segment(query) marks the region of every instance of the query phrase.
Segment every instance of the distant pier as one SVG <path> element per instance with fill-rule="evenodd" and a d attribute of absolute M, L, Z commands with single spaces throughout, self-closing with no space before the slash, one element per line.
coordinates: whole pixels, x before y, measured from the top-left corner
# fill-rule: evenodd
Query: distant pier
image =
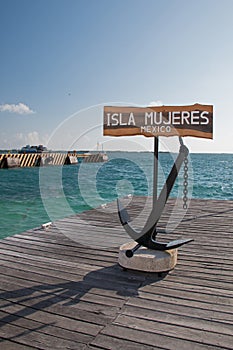
<path fill-rule="evenodd" d="M 28 167 L 42 166 L 57 165 L 62 165 L 75 164 L 79 163 L 83 161 L 92 163 L 93 162 L 103 162 L 107 160 L 106 154 L 102 153 L 83 153 L 69 152 L 65 153 L 53 152 L 44 152 L 42 153 L 14 153 L 0 154 L 0 168 Z"/>

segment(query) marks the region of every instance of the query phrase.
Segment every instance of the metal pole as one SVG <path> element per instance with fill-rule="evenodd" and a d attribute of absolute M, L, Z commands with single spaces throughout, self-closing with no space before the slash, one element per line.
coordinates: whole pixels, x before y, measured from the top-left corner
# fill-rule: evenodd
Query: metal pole
<path fill-rule="evenodd" d="M 157 200 L 157 192 L 158 174 L 158 152 L 159 142 L 158 137 L 154 137 L 154 163 L 153 180 L 153 206 L 152 204 L 153 210 L 156 206 Z"/>

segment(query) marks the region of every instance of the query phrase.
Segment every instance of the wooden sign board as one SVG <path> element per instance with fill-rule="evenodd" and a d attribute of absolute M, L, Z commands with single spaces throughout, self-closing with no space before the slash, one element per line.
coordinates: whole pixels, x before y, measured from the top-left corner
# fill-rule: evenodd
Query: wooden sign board
<path fill-rule="evenodd" d="M 213 137 L 213 106 L 209 105 L 193 104 L 195 105 L 181 106 L 166 106 L 144 107 L 122 107 L 104 106 L 104 135 L 113 136 L 126 136 L 143 135 L 147 137 L 162 136 L 188 136 L 212 139 Z"/>

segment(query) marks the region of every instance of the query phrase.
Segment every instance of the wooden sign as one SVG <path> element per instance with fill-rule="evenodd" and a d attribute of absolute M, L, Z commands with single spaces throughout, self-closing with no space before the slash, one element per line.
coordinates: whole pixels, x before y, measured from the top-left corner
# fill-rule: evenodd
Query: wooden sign
<path fill-rule="evenodd" d="M 113 136 L 126 136 L 143 135 L 147 137 L 162 136 L 188 136 L 212 139 L 213 137 L 213 106 L 209 105 L 193 104 L 195 105 L 183 106 L 172 106 L 138 107 L 122 107 L 104 106 L 104 135 Z"/>

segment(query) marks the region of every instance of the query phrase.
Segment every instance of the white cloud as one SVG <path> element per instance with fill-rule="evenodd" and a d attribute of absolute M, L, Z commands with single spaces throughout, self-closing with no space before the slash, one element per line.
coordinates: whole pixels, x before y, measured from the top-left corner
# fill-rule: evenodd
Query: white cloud
<path fill-rule="evenodd" d="M 21 114 L 31 114 L 35 113 L 34 111 L 29 108 L 26 104 L 22 103 L 17 103 L 19 104 L 4 104 L 0 105 L 0 112 L 7 112 Z"/>
<path fill-rule="evenodd" d="M 163 105 L 162 101 L 158 100 L 157 101 L 153 101 L 148 104 L 149 107 L 156 106 L 162 106 Z"/>
<path fill-rule="evenodd" d="M 23 133 L 19 132 L 21 133 L 17 133 L 16 136 L 16 138 L 19 140 L 24 140 L 24 136 Z"/>
<path fill-rule="evenodd" d="M 10 129 L 6 131 L 4 131 L 4 132 L 0 130 L 0 149 L 19 149 L 28 144 L 33 145 L 37 145 L 42 144 L 46 146 L 48 141 L 49 135 L 44 133 L 42 134 L 36 131 L 32 131 L 27 133 L 20 132 L 16 133 L 12 133 Z"/>
<path fill-rule="evenodd" d="M 24 138 L 25 144 L 36 145 L 42 144 L 46 146 L 47 144 L 49 135 L 48 134 L 44 134 L 42 135 L 36 131 L 32 131 L 25 135 Z"/>
<path fill-rule="evenodd" d="M 30 144 L 36 145 L 40 143 L 40 137 L 38 132 L 36 131 L 32 131 L 34 132 L 30 132 L 27 134 L 26 141 L 29 145 Z"/>

